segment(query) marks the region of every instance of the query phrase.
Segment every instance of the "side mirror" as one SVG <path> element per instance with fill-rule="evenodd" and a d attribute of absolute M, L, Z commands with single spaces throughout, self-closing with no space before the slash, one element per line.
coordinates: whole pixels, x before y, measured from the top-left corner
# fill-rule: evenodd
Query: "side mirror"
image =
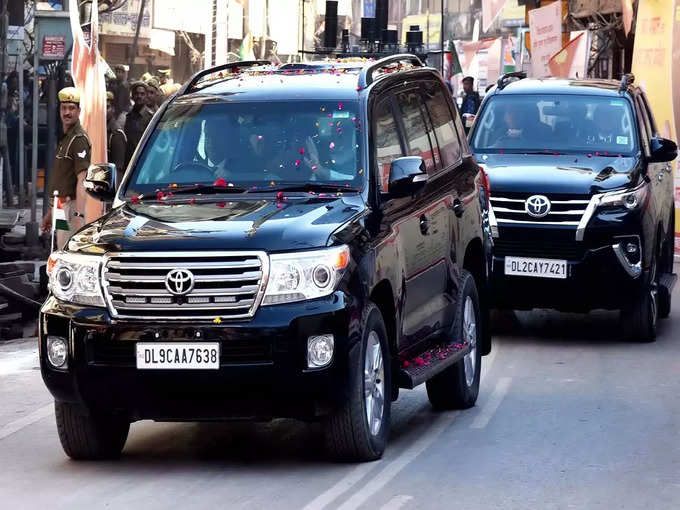
<path fill-rule="evenodd" d="M 659 163 L 672 161 L 677 157 L 678 151 L 677 144 L 671 140 L 659 137 L 653 137 L 651 140 L 651 162 L 655 162 Z"/>
<path fill-rule="evenodd" d="M 428 179 L 428 176 L 426 172 L 424 160 L 418 156 L 408 156 L 398 158 L 392 161 L 390 169 L 389 182 L 389 195 L 394 198 L 412 196 L 417 194 L 424 189 Z"/>
<path fill-rule="evenodd" d="M 85 189 L 89 195 L 103 202 L 110 201 L 114 198 L 116 187 L 116 169 L 114 164 L 110 163 L 106 164 L 91 164 L 88 168 L 84 182 Z"/>

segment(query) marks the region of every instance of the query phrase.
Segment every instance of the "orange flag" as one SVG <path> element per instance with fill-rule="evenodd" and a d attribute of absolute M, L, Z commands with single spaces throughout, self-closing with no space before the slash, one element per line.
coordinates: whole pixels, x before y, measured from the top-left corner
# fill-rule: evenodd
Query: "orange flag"
<path fill-rule="evenodd" d="M 633 16 L 633 9 L 632 0 L 621 0 L 622 11 L 623 23 L 626 36 L 628 36 L 632 26 Z"/>
<path fill-rule="evenodd" d="M 580 40 L 583 34 L 579 34 L 578 36 L 568 42 L 563 48 L 550 58 L 548 65 L 550 72 L 553 77 L 568 78 L 570 69 L 577 51 Z"/>
<path fill-rule="evenodd" d="M 106 90 L 104 69 L 100 61 L 98 46 L 98 0 L 93 0 L 91 10 L 91 43 L 87 45 L 80 23 L 78 9 L 79 2 L 70 2 L 70 19 L 73 38 L 72 74 L 74 82 L 81 94 L 81 124 L 88 134 L 92 146 L 91 151 L 91 163 L 107 163 L 106 110 Z M 90 222 L 102 215 L 102 203 L 88 196 L 86 202 L 85 221 Z"/>

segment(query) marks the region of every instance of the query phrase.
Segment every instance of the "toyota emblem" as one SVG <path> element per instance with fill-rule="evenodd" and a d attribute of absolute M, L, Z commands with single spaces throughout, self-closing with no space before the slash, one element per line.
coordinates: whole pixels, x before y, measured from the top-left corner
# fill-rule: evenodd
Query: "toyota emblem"
<path fill-rule="evenodd" d="M 169 271 L 165 279 L 165 286 L 170 293 L 174 295 L 180 296 L 188 294 L 194 288 L 194 276 L 188 269 L 174 269 Z"/>
<path fill-rule="evenodd" d="M 551 209 L 551 204 L 548 198 L 542 195 L 535 195 L 528 198 L 525 203 L 525 211 L 531 216 L 537 218 L 542 218 L 548 215 Z"/>

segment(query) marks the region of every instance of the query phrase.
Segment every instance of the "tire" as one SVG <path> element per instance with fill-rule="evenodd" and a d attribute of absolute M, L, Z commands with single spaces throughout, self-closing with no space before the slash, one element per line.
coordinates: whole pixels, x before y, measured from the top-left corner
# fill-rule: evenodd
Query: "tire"
<path fill-rule="evenodd" d="M 64 452 L 71 458 L 77 460 L 90 460 L 111 459 L 119 457 L 125 444 L 129 431 L 129 422 L 119 417 L 95 415 L 89 412 L 82 405 L 60 402 L 55 402 L 55 413 L 58 433 Z"/>
<path fill-rule="evenodd" d="M 326 420 L 324 428 L 327 451 L 335 460 L 356 462 L 376 460 L 381 457 L 385 449 L 390 429 L 391 407 L 391 390 L 392 386 L 388 343 L 386 330 L 382 316 L 376 305 L 369 301 L 362 314 L 361 340 L 350 349 L 348 360 L 349 364 L 347 388 L 336 408 Z M 374 412 L 376 420 L 372 420 L 369 427 L 368 412 Z M 382 404 L 380 413 L 376 405 L 380 398 L 380 391 L 382 391 Z M 370 400 L 365 392 L 368 383 L 372 388 Z"/>
<path fill-rule="evenodd" d="M 658 262 L 659 271 L 662 273 L 673 273 L 674 256 L 675 218 L 672 213 L 668 233 L 661 249 L 661 256 Z M 672 294 L 665 289 L 659 286 L 657 299 L 658 319 L 665 319 L 670 316 L 672 304 Z"/>
<path fill-rule="evenodd" d="M 627 308 L 621 311 L 621 322 L 623 327 L 624 339 L 628 341 L 644 343 L 650 343 L 656 341 L 656 326 L 658 314 L 658 310 L 656 278 L 656 259 L 654 259 L 651 270 L 650 283 L 644 285 L 632 302 Z"/>
<path fill-rule="evenodd" d="M 430 402 L 435 410 L 466 409 L 475 405 L 479 392 L 481 365 L 482 344 L 480 321 L 481 317 L 478 294 L 474 279 L 470 273 L 463 271 L 458 297 L 455 321 L 453 331 L 455 343 L 465 339 L 472 347 L 470 353 L 450 367 L 426 382 L 427 393 Z"/>

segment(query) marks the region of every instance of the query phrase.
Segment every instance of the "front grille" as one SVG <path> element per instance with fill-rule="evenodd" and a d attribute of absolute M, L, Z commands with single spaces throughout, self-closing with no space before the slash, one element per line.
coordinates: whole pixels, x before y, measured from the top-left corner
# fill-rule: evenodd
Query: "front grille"
<path fill-rule="evenodd" d="M 578 226 L 590 201 L 590 195 L 545 195 L 549 200 L 551 205 L 550 212 L 542 218 L 537 218 L 529 215 L 526 209 L 526 201 L 532 195 L 524 193 L 509 193 L 505 194 L 493 194 L 490 198 L 497 223 L 516 224 L 536 224 L 574 227 Z"/>
<path fill-rule="evenodd" d="M 252 317 L 261 301 L 268 275 L 268 258 L 263 252 L 215 252 L 149 253 L 140 252 L 112 254 L 108 255 L 103 270 L 103 287 L 111 313 L 118 318 L 182 320 L 187 319 L 242 319 Z M 184 295 L 176 295 L 170 292 L 165 284 L 168 273 L 175 269 L 188 270 L 193 277 L 194 287 Z"/>
<path fill-rule="evenodd" d="M 582 242 L 578 242 L 573 239 L 544 239 L 539 231 L 535 237 L 522 239 L 517 239 L 512 236 L 501 237 L 494 240 L 494 255 L 500 257 L 511 256 L 556 259 L 560 259 L 572 261 L 579 261 L 583 259 L 586 252 L 586 248 Z"/>
<path fill-rule="evenodd" d="M 260 337 L 225 341 L 220 342 L 220 364 L 259 363 L 267 363 L 273 360 L 273 346 L 272 339 Z M 130 367 L 136 366 L 136 342 L 99 339 L 88 344 L 88 362 L 93 365 L 105 366 Z"/>

